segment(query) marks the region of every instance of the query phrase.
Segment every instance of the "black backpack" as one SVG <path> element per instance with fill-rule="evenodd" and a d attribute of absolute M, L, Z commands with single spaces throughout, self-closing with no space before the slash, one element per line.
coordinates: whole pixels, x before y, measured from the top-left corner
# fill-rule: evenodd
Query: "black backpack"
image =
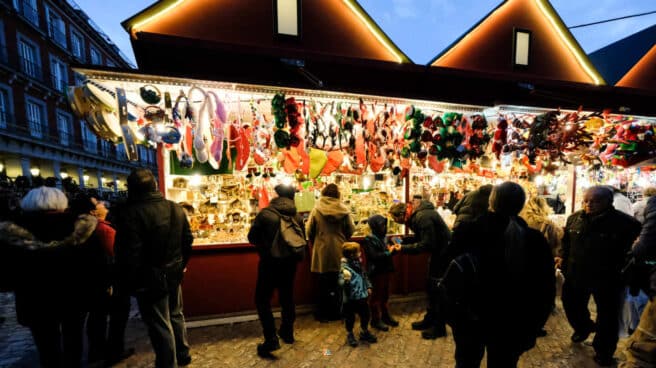
<path fill-rule="evenodd" d="M 273 208 L 269 207 L 268 209 L 278 216 L 280 223 L 279 228 L 274 236 L 271 248 L 270 253 L 273 258 L 280 258 L 280 259 L 293 257 L 299 259 L 303 258 L 307 244 L 304 231 L 302 225 L 298 223 L 294 217 L 281 214 L 280 212 Z"/>

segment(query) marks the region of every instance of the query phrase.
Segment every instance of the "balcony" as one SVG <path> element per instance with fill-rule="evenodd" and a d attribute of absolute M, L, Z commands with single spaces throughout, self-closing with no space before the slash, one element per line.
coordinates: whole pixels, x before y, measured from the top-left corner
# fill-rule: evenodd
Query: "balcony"
<path fill-rule="evenodd" d="M 19 61 L 20 69 L 23 73 L 40 81 L 44 80 L 43 79 L 43 74 L 39 64 L 33 62 L 27 59 L 22 56 L 19 56 Z"/>
<path fill-rule="evenodd" d="M 39 25 L 39 19 L 38 12 L 28 1 L 24 0 L 18 0 L 18 13 L 26 19 L 35 26 L 38 27 Z"/>

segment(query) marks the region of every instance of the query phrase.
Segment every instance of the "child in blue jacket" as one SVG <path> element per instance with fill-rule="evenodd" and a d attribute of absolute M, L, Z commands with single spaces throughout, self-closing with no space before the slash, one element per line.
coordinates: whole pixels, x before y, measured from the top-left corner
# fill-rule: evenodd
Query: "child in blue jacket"
<path fill-rule="evenodd" d="M 377 338 L 368 330 L 368 326 L 370 318 L 369 308 L 367 300 L 371 292 L 371 285 L 361 262 L 361 253 L 359 244 L 354 242 L 347 242 L 343 244 L 342 250 L 343 256 L 341 266 L 341 271 L 338 276 L 339 283 L 343 288 L 344 297 L 343 300 L 343 315 L 347 332 L 347 342 L 351 347 L 356 347 L 358 343 L 354 336 L 353 331 L 356 312 L 360 317 L 360 321 L 361 331 L 359 336 L 361 341 L 365 341 L 371 343 L 377 342 Z"/>

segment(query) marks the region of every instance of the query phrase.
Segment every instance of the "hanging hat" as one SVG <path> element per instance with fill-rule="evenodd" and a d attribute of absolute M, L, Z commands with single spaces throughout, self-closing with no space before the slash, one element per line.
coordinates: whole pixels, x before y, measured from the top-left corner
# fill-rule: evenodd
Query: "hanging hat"
<path fill-rule="evenodd" d="M 290 137 L 289 133 L 284 130 L 280 129 L 274 133 L 274 139 L 275 143 L 278 148 L 286 148 L 290 146 Z"/>
<path fill-rule="evenodd" d="M 290 174 L 295 172 L 299 168 L 300 164 L 300 156 L 296 149 L 284 149 L 283 152 L 284 157 L 283 168 L 286 173 Z"/>
<path fill-rule="evenodd" d="M 309 156 L 310 164 L 309 176 L 314 179 L 320 175 L 323 169 L 328 161 L 327 155 L 325 151 L 313 148 L 310 148 Z"/>
<path fill-rule="evenodd" d="M 344 154 L 339 150 L 336 150 L 328 152 L 327 157 L 327 161 L 324 166 L 322 170 L 321 175 L 329 175 L 334 172 L 342 165 L 344 158 Z"/>

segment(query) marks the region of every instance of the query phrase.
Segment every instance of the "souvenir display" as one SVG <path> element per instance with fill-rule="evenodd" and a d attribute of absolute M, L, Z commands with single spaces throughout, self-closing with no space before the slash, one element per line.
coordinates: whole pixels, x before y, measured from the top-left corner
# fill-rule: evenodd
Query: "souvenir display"
<path fill-rule="evenodd" d="M 530 195 L 554 196 L 568 192 L 569 166 L 582 166 L 569 206 L 575 209 L 585 187 L 595 183 L 618 184 L 628 192 L 654 179 L 625 169 L 656 157 L 655 122 L 643 118 L 608 114 L 604 112 L 516 110 L 505 106 L 490 108 L 432 103 L 427 101 L 389 100 L 377 97 L 212 83 L 187 82 L 180 80 L 143 85 L 142 81 L 103 79 L 91 77 L 83 86 L 69 89 L 69 99 L 77 115 L 85 117 L 90 129 L 102 139 L 126 143 L 128 159 L 136 159 L 136 144 L 157 145 L 162 158 L 166 197 L 173 201 L 190 203 L 196 211 L 189 217 L 197 244 L 243 244 L 252 221 L 274 196 L 273 187 L 281 182 L 297 187 L 296 205 L 302 214 L 311 211 L 324 185 L 335 182 L 340 188 L 343 202 L 351 209 L 356 228 L 355 237 L 367 235 L 366 219 L 373 214 L 387 215 L 390 204 L 418 195 L 433 202 L 449 226 L 454 222 L 453 206 L 466 193 L 482 185 L 511 180 L 521 183 Z M 389 232 L 400 234 L 407 230 L 390 221 Z"/>

